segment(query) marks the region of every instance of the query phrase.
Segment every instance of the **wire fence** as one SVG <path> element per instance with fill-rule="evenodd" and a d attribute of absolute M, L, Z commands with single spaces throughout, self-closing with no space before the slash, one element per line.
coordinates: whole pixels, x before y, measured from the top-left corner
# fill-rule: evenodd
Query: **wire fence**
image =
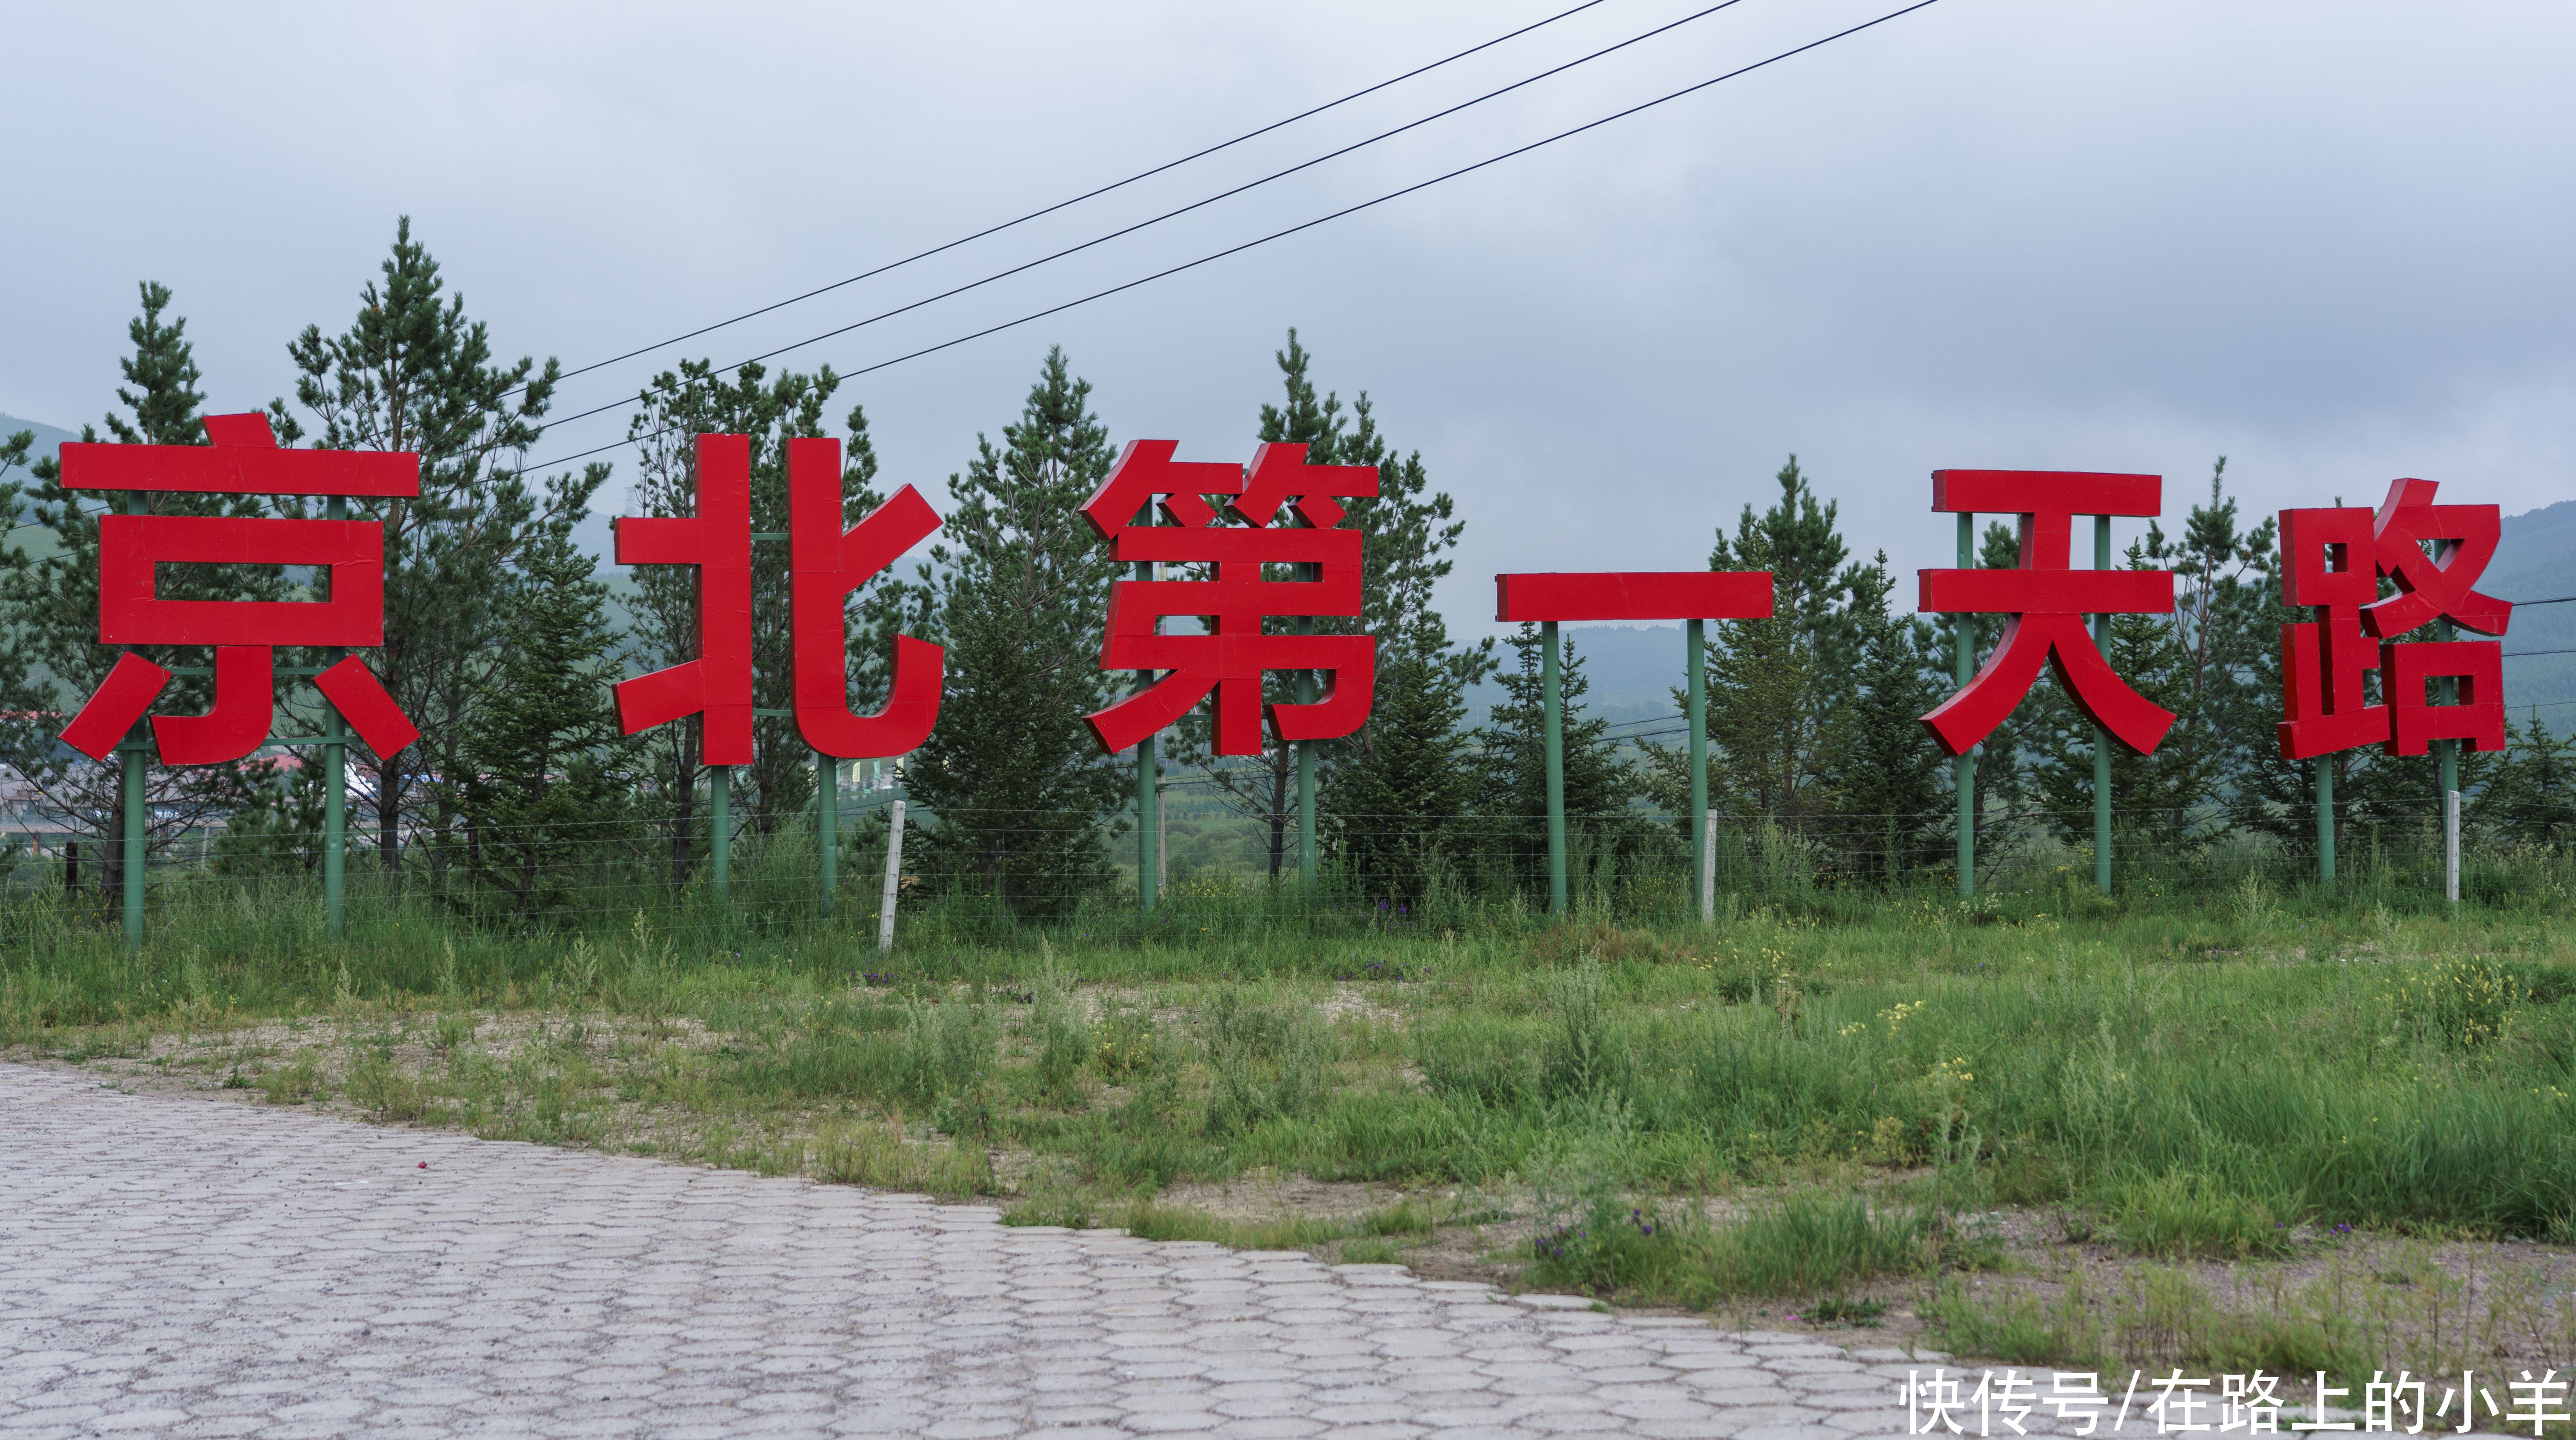
<path fill-rule="evenodd" d="M 894 949 L 1027 943 L 1051 934 L 1093 943 L 1229 944 L 1272 933 L 1470 932 L 1547 923 L 1551 885 L 1546 818 L 1532 814 L 1322 815 L 1316 874 L 1300 871 L 1294 817 L 1275 826 L 1207 802 L 1166 802 L 1150 911 L 1141 906 L 1135 816 L 907 809 L 899 866 L 888 876 L 889 796 L 875 795 L 841 813 L 828 892 L 816 814 L 737 817 L 720 886 L 707 818 L 600 818 L 407 830 L 391 848 L 353 826 L 344 857 L 346 934 L 573 935 L 648 931 L 701 950 L 795 939 L 842 947 L 858 965 L 875 952 L 886 895 L 895 897 Z M 1720 921 L 1769 911 L 1857 917 L 1891 906 L 1957 907 L 1956 835 L 1946 815 L 1721 816 L 1711 863 Z M 319 836 L 286 828 L 238 833 L 202 830 L 163 839 L 146 867 L 147 944 L 329 946 Z M 2319 891 L 2317 857 L 2295 822 L 2265 834 L 2223 807 L 2115 811 L 2111 877 L 2120 903 L 2290 903 Z M 1588 919 L 1648 926 L 1697 924 L 1700 892 L 1684 825 L 1643 809 L 1567 817 L 1568 909 Z M 2069 914 L 2097 905 L 2091 816 L 1990 803 L 1980 818 L 1972 915 Z M 22 849 L 0 892 L 0 945 L 22 954 L 90 942 L 121 924 L 122 875 L 96 839 Z M 2345 817 L 2339 842 L 2336 902 L 2425 909 L 2445 903 L 2446 864 L 2439 813 L 2428 806 Z M 2491 811 L 2463 835 L 2460 895 L 2470 905 L 2563 907 L 2576 893 L 2576 846 L 2531 841 Z"/>

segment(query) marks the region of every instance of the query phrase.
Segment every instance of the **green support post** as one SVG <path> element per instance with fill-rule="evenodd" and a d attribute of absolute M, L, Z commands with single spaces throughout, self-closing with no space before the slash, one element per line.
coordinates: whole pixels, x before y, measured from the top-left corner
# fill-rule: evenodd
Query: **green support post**
<path fill-rule="evenodd" d="M 833 917 L 835 911 L 837 872 L 839 760 L 817 752 L 819 869 L 820 875 L 820 917 L 827 920 Z"/>
<path fill-rule="evenodd" d="M 1958 897 L 1965 901 L 1974 895 L 1975 854 L 1974 809 L 1975 761 L 1973 750 L 1954 758 L 1954 776 L 1956 788 Z M 1954 663 L 1956 684 L 1963 689 L 1972 681 L 1975 645 L 1971 617 L 1962 615 L 1954 617 Z M 1975 568 L 1975 515 L 1964 512 L 1958 516 L 1957 555 L 1959 569 Z"/>
<path fill-rule="evenodd" d="M 1551 914 L 1564 915 L 1569 905 L 1562 742 L 1562 713 L 1558 622 L 1548 620 L 1541 625 L 1542 658 L 1541 678 Z"/>
<path fill-rule="evenodd" d="M 143 739 L 131 739 L 121 748 L 122 774 L 122 900 L 124 936 L 129 949 L 138 948 L 143 941 L 145 918 L 145 864 L 147 845 L 146 756 Z"/>
<path fill-rule="evenodd" d="M 1139 910 L 1144 913 L 1153 912 L 1158 902 L 1159 759 L 1157 738 L 1148 736 L 1136 746 L 1137 785 Z"/>
<path fill-rule="evenodd" d="M 711 875 L 713 893 L 718 904 L 729 905 L 729 859 L 731 831 L 729 813 L 731 765 L 710 765 Z"/>
<path fill-rule="evenodd" d="M 2093 789 L 2096 881 L 2099 892 L 2107 896 L 2112 891 L 2112 770 L 2109 733 L 2097 722 L 2093 727 Z M 2094 517 L 2094 569 L 2111 569 L 2111 518 L 2105 514 Z M 2107 655 L 2109 649 L 2111 616 L 2104 612 L 2093 617 L 2094 635 L 2097 646 Z"/>
<path fill-rule="evenodd" d="M 1686 651 L 1686 714 L 1690 784 L 1690 812 L 1687 822 L 1691 840 L 1691 883 L 1696 888 L 1708 865 L 1706 813 L 1708 808 L 1704 619 L 1692 618 L 1685 621 Z M 1702 921 L 1712 918 L 1703 910 Z"/>
<path fill-rule="evenodd" d="M 2334 776 L 2332 755 L 2320 755 L 2312 762 L 2316 768 L 2315 780 L 2320 883 L 2330 893 L 2335 883 L 2336 860 L 2335 853 L 2336 831 L 2334 815 Z"/>
<path fill-rule="evenodd" d="M 1151 913 L 1159 902 L 1159 848 L 1160 838 L 1159 751 L 1157 737 L 1148 736 L 1137 744 L 1138 885 L 1140 913 Z M 1155 563 L 1139 560 L 1134 567 L 1134 580 L 1148 582 L 1155 580 Z M 1155 518 L 1153 505 L 1149 503 L 1140 510 L 1136 525 L 1152 525 Z M 1158 672 L 1146 671 L 1140 675 L 1139 694 L 1158 680 Z"/>
<path fill-rule="evenodd" d="M 345 935 L 346 725 L 338 707 L 326 698 L 324 756 L 325 814 L 322 864 L 327 933 L 335 940 Z M 326 519 L 344 521 L 347 517 L 347 499 L 339 495 L 325 499 Z M 326 650 L 326 663 L 336 663 L 347 654 L 344 648 L 332 647 Z"/>
<path fill-rule="evenodd" d="M 148 844 L 148 817 L 146 783 L 146 748 L 149 743 L 146 722 L 139 718 L 120 750 L 121 849 L 120 862 L 124 938 L 129 949 L 139 948 L 145 934 L 145 873 Z M 127 514 L 145 515 L 151 510 L 148 491 L 128 491 Z"/>
<path fill-rule="evenodd" d="M 2433 742 L 2439 766 L 2437 802 L 2441 808 L 2444 845 L 2445 894 L 2456 910 L 2459 893 L 2460 865 L 2460 830 L 2454 798 L 2459 788 L 2459 741 L 2443 739 Z M 2459 703 L 2456 677 L 2444 676 L 2437 679 L 2437 703 L 2446 706 Z M 2456 639 L 2456 628 L 2446 617 L 2437 623 L 2437 639 L 2447 642 Z"/>
<path fill-rule="evenodd" d="M 1297 742 L 1300 869 L 1302 890 L 1311 898 L 1317 882 L 1316 742 L 1310 739 Z M 1314 670 L 1297 671 L 1295 690 L 1299 704 L 1314 704 L 1317 698 L 1317 684 Z M 1301 617 L 1300 633 L 1312 633 L 1312 619 Z"/>

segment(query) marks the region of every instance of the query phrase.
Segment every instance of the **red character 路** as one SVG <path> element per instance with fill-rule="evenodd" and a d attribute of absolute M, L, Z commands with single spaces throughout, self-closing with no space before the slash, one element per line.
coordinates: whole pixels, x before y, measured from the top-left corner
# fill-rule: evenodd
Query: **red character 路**
<path fill-rule="evenodd" d="M 1281 742 L 1348 736 L 1367 720 L 1373 699 L 1374 639 L 1370 636 L 1266 634 L 1268 617 L 1357 617 L 1361 612 L 1362 532 L 1337 528 L 1345 513 L 1332 499 L 1378 495 L 1375 467 L 1308 465 L 1303 444 L 1259 445 L 1249 470 L 1228 463 L 1175 462 L 1176 441 L 1135 441 L 1082 511 L 1098 532 L 1113 541 L 1118 560 L 1211 564 L 1214 579 L 1121 581 L 1113 589 L 1101 661 L 1103 668 L 1171 672 L 1138 694 L 1085 718 L 1106 751 L 1118 752 L 1160 732 L 1214 691 L 1216 753 L 1254 755 L 1262 750 L 1263 675 L 1273 669 L 1330 671 L 1333 676 L 1319 701 L 1267 706 L 1270 729 Z M 1164 636 L 1159 627 L 1164 616 L 1203 617 L 1205 633 Z M 1276 581 L 1263 578 L 1264 564 L 1299 564 L 1313 579 Z M 1207 497 L 1224 497 L 1224 511 L 1244 524 L 1227 526 Z M 1136 523 L 1150 505 L 1169 523 Z"/>
<path fill-rule="evenodd" d="M 944 662 L 942 647 L 898 635 L 890 698 L 878 713 L 861 717 L 848 709 L 845 597 L 938 527 L 939 517 L 910 485 L 844 531 L 840 441 L 798 437 L 787 444 L 794 712 L 801 736 L 818 752 L 844 759 L 904 755 L 925 740 L 937 718 Z M 615 557 L 620 564 L 687 564 L 699 567 L 699 652 L 697 658 L 613 686 L 621 727 L 628 734 L 692 715 L 703 715 L 703 764 L 736 765 L 753 761 L 751 450 L 748 435 L 696 436 L 696 514 L 685 517 L 623 517 L 615 523 Z"/>
<path fill-rule="evenodd" d="M 2493 641 L 2388 642 L 2444 616 L 2473 631 L 2502 636 L 2510 622 L 2512 605 L 2473 589 L 2500 539 L 2500 508 L 2494 505 L 2435 505 L 2436 482 L 2407 478 L 2394 481 L 2377 512 L 2358 507 L 2293 509 L 2280 512 L 2284 604 L 2313 609 L 2315 620 L 2282 626 L 2283 718 L 2276 729 L 2284 758 L 2304 759 L 2378 742 L 2397 755 L 2424 755 L 2433 739 L 2459 739 L 2480 752 L 2504 747 L 2500 643 Z M 2435 706 L 2428 699 L 2428 683 L 2445 677 L 2460 682 L 2460 704 Z M 2382 703 L 2368 704 L 2366 676 L 2380 672 Z M 2380 599 L 2378 581 L 2385 578 L 2398 593 Z"/>
<path fill-rule="evenodd" d="M 245 757 L 267 740 L 274 711 L 274 648 L 278 645 L 373 647 L 383 644 L 383 526 L 375 521 L 145 514 L 100 517 L 100 643 L 205 646 L 214 648 L 215 705 L 205 716 L 154 716 L 153 734 L 164 764 L 214 764 Z M 419 492 L 419 458 L 413 454 L 280 449 L 263 414 L 204 416 L 210 447 L 76 443 L 62 446 L 62 484 L 67 490 L 415 497 Z M 155 566 L 172 563 L 244 563 L 324 566 L 330 571 L 327 601 L 167 601 L 156 596 Z M 173 673 L 128 651 L 61 735 L 74 748 L 103 761 L 171 679 Z M 315 684 L 368 745 L 391 755 L 420 735 L 363 661 L 349 656 L 313 678 Z"/>
<path fill-rule="evenodd" d="M 2087 715 L 2135 751 L 2151 754 L 2177 717 L 2141 696 L 2115 672 L 2084 625 L 2084 614 L 2171 614 L 2175 607 L 2173 573 L 2147 570 L 2076 570 L 2069 567 L 2073 515 L 2153 516 L 2160 513 L 2160 476 L 2028 471 L 1947 470 L 1934 473 L 1934 511 L 2015 513 L 2020 517 L 2019 565 L 2012 569 L 1927 569 L 1920 572 L 1920 610 L 1929 613 L 2010 615 L 2001 643 L 1972 681 L 1921 719 L 1950 754 L 1963 754 L 1990 734 L 2028 693 L 2044 662 L 2052 666 L 2058 682 Z"/>

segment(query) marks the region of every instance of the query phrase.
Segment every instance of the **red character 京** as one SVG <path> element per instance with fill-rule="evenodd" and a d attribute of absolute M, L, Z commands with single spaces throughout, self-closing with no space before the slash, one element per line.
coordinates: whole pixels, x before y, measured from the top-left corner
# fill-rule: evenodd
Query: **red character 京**
<path fill-rule="evenodd" d="M 2020 517 L 2019 565 L 2012 569 L 1926 569 L 1920 572 L 1920 609 L 1927 613 L 2010 615 L 1999 646 L 1971 682 L 1921 719 L 1950 754 L 1962 755 L 1992 732 L 2027 694 L 2044 662 L 2052 666 L 2059 684 L 2090 718 L 2137 752 L 2152 753 L 2176 718 L 2135 691 L 2111 666 L 2084 625 L 2084 614 L 2171 614 L 2175 608 L 2173 573 L 2147 570 L 2076 570 L 2069 567 L 2073 515 L 2153 516 L 2160 513 L 2160 477 L 2154 475 L 1946 469 L 1933 474 L 1935 512 L 2012 512 Z"/>
<path fill-rule="evenodd" d="M 206 715 L 153 717 L 154 738 L 164 764 L 200 766 L 244 758 L 266 741 L 274 713 L 274 646 L 374 647 L 383 644 L 383 542 L 380 522 L 355 520 L 110 514 L 100 517 L 99 599 L 101 644 L 208 645 L 214 648 L 215 705 Z M 279 449 L 264 415 L 204 416 L 209 447 L 71 443 L 61 447 L 62 485 L 68 490 L 399 497 L 419 494 L 419 458 L 414 454 Z M 327 601 L 188 601 L 157 598 L 155 567 L 173 563 L 292 564 L 329 568 Z M 128 651 L 61 735 L 73 748 L 103 761 L 171 679 L 173 673 Z M 420 734 L 362 660 L 350 656 L 312 678 L 366 744 L 386 756 L 411 744 Z"/>
<path fill-rule="evenodd" d="M 1263 674 L 1272 669 L 1325 670 L 1334 675 L 1319 702 L 1268 705 L 1269 727 L 1281 742 L 1348 736 L 1367 720 L 1373 699 L 1374 639 L 1370 636 L 1265 634 L 1266 617 L 1355 617 L 1361 614 L 1362 532 L 1337 528 L 1346 513 L 1333 498 L 1375 497 L 1380 483 L 1375 467 L 1309 465 L 1304 444 L 1266 443 L 1257 448 L 1249 470 L 1226 462 L 1176 462 L 1177 441 L 1133 441 L 1082 512 L 1124 562 L 1212 563 L 1214 579 L 1118 581 L 1112 590 L 1101 667 L 1171 672 L 1145 690 L 1086 718 L 1105 751 L 1117 752 L 1159 733 L 1214 691 L 1216 754 L 1249 756 L 1262 750 Z M 1207 617 L 1204 634 L 1163 635 L 1159 623 L 1166 616 Z M 1313 579 L 1277 581 L 1262 578 L 1265 563 L 1308 566 Z M 1214 496 L 1244 525 L 1225 525 L 1207 497 Z M 1150 504 L 1169 522 L 1161 526 L 1135 523 Z"/>
<path fill-rule="evenodd" d="M 2494 640 L 2391 643 L 2399 636 L 2445 616 L 2471 631 L 2502 636 L 2510 624 L 2512 605 L 2473 589 L 2500 540 L 2500 507 L 2493 505 L 2436 505 L 2437 482 L 2404 477 L 2393 482 L 2378 511 L 2355 507 L 2293 509 L 2281 511 L 2283 603 L 2313 609 L 2315 620 L 2282 626 L 2283 718 L 2276 729 L 2284 758 L 2304 759 L 2378 742 L 2394 755 L 2422 755 L 2434 740 L 2457 739 L 2479 752 L 2504 748 L 2500 644 Z M 2459 705 L 2430 704 L 2427 685 L 2445 677 L 2460 682 Z M 2382 704 L 2367 704 L 2366 674 L 2380 671 Z M 2378 580 L 2392 583 L 2398 593 L 2379 599 Z"/>
<path fill-rule="evenodd" d="M 849 711 L 844 603 L 849 594 L 938 527 L 939 518 L 910 485 L 844 531 L 840 441 L 799 437 L 787 442 L 794 712 L 801 735 L 817 752 L 839 758 L 876 758 L 905 754 L 925 740 L 936 721 L 944 661 L 942 647 L 898 635 L 890 698 L 876 715 L 858 716 Z M 685 564 L 699 567 L 699 642 L 697 658 L 613 686 L 622 731 L 628 734 L 692 715 L 703 715 L 703 764 L 739 766 L 753 761 L 751 450 L 748 435 L 696 436 L 696 514 L 685 517 L 623 517 L 615 522 L 615 559 L 622 564 Z"/>

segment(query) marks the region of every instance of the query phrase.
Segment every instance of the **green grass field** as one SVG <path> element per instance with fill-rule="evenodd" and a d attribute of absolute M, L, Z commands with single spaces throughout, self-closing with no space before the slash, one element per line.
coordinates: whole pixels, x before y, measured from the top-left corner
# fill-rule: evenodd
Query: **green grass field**
<path fill-rule="evenodd" d="M 2564 869 L 2537 865 L 2468 910 L 2237 887 L 2119 904 L 2060 887 L 1969 905 L 1927 894 L 1744 906 L 1718 925 L 1550 919 L 1500 904 L 1399 928 L 1304 916 L 1291 897 L 1213 880 L 1177 897 L 1148 934 L 1102 917 L 978 946 L 927 910 L 885 960 L 864 917 L 737 935 L 639 913 L 622 932 L 513 936 L 378 899 L 336 944 L 303 898 L 200 886 L 158 898 L 153 942 L 131 956 L 93 914 L 24 898 L 0 977 L 0 1052 L 403 1123 L 999 1201 L 1013 1218 L 1446 1266 L 1503 1283 L 1844 1327 L 1904 1311 L 1911 1336 L 2010 1359 L 2270 1357 L 2269 1368 L 2354 1370 L 2475 1353 L 2570 1359 L 2576 1322 L 2562 1247 L 2576 1241 L 2576 971 Z M 1211 1199 L 1294 1182 L 1327 1199 L 1304 1209 Z M 2459 1280 L 2460 1246 L 2524 1258 L 2472 1276 Z"/>

